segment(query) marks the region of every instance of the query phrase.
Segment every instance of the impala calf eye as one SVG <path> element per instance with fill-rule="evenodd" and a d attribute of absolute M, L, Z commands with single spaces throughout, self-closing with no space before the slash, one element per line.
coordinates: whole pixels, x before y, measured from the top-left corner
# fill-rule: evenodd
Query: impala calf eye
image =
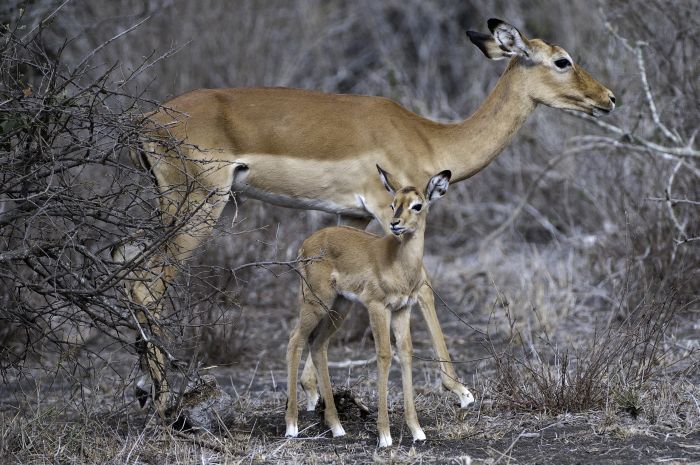
<path fill-rule="evenodd" d="M 558 68 L 563 69 L 569 66 L 571 66 L 571 62 L 567 59 L 566 58 L 562 58 L 555 61 L 554 63 Z"/>
<path fill-rule="evenodd" d="M 420 211 L 422 208 L 422 204 L 417 204 L 411 207 L 411 208 L 416 211 Z"/>

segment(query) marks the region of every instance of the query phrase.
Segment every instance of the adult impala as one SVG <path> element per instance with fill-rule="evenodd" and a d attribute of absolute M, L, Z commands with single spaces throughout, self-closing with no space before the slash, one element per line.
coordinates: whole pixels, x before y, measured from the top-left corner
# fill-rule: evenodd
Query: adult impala
<path fill-rule="evenodd" d="M 375 180 L 374 165 L 379 164 L 393 174 L 400 185 L 424 185 L 435 172 L 450 169 L 453 183 L 469 178 L 487 166 L 505 147 L 538 104 L 596 115 L 614 110 L 615 96 L 573 61 L 567 51 L 538 39 L 528 39 L 513 26 L 498 19 L 487 21 L 491 34 L 466 32 L 472 42 L 491 60 L 510 58 L 509 64 L 491 93 L 471 117 L 457 124 L 441 124 L 422 117 L 383 97 L 330 94 L 283 88 L 198 89 L 167 102 L 163 108 L 148 116 L 148 127 L 165 139 L 173 137 L 185 143 L 172 150 L 164 144 L 148 143 L 140 154 L 141 162 L 150 168 L 158 185 L 163 221 L 186 218 L 189 226 L 181 229 L 164 247 L 164 254 L 147 262 L 148 273 L 143 273 L 130 287 L 131 300 L 156 313 L 161 299 L 176 270 L 173 261 L 185 260 L 209 232 L 221 213 L 231 191 L 279 205 L 303 209 L 314 209 L 338 214 L 347 223 L 362 228 L 392 199 Z M 436 315 L 432 291 L 427 280 L 418 294 L 418 303 L 426 321 L 441 368 L 443 385 L 459 396 L 462 407 L 472 403 L 473 395 L 457 380 Z M 141 345 L 142 366 L 152 376 L 155 408 L 161 412 L 168 392 L 163 351 L 149 341 Z M 308 360 L 301 379 L 312 408 L 318 397 L 313 369 Z M 149 321 L 144 311 L 138 315 L 143 322 Z"/>

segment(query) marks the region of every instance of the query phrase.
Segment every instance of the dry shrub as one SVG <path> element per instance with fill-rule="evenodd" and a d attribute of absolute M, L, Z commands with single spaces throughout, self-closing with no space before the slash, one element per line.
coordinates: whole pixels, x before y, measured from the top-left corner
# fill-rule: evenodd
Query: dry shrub
<path fill-rule="evenodd" d="M 16 382 L 30 376 L 35 366 L 77 381 L 80 386 L 93 385 L 95 369 L 110 366 L 128 384 L 133 363 L 111 362 L 115 353 L 133 354 L 136 334 L 149 339 L 172 355 L 189 346 L 182 336 L 189 330 L 215 324 L 211 305 L 203 306 L 200 301 L 212 301 L 215 295 L 227 310 L 227 294 L 211 287 L 207 272 L 181 264 L 181 278 L 171 290 L 164 313 L 135 306 L 125 291 L 124 283 L 141 277 L 148 260 L 162 253 L 162 245 L 181 229 L 201 205 L 194 206 L 175 221 L 163 223 L 155 200 L 157 193 L 148 173 L 128 160 L 127 153 L 138 153 L 154 136 L 142 129 L 143 114 L 157 104 L 139 94 L 130 95 L 124 87 L 163 57 L 149 57 L 130 70 L 106 61 L 102 53 L 144 23 L 140 21 L 79 56 L 68 41 L 54 43 L 50 21 L 27 24 L 21 10 L 0 32 L 0 276 L 0 373 L 5 381 Z M 110 252 L 124 245 L 139 247 L 137 254 L 126 260 L 115 259 Z M 176 152 L 181 141 L 157 139 L 171 146 Z M 188 291 L 197 286 L 207 288 L 202 295 Z M 145 322 L 135 316 L 141 311 L 145 316 Z"/>
<path fill-rule="evenodd" d="M 614 322 L 600 325 L 591 336 L 576 343 L 564 342 L 553 338 L 545 331 L 525 334 L 517 329 L 517 324 L 506 311 L 512 328 L 504 345 L 497 343 L 489 334 L 486 338 L 494 358 L 496 370 L 495 401 L 508 409 L 549 413 L 578 412 L 605 407 L 611 401 L 636 415 L 639 393 L 653 379 L 658 379 L 679 362 L 677 352 L 665 345 L 669 329 L 680 306 L 674 295 L 660 293 L 651 295 L 621 323 Z"/>

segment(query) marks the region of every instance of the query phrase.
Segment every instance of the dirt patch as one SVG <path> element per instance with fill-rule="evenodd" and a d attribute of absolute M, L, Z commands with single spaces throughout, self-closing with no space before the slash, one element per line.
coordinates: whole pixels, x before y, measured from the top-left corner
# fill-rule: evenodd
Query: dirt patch
<path fill-rule="evenodd" d="M 451 352 L 455 355 L 458 373 L 476 395 L 477 403 L 469 409 L 460 410 L 453 395 L 443 390 L 422 320 L 414 318 L 414 380 L 418 415 L 428 439 L 415 445 L 404 422 L 399 365 L 391 364 L 389 400 L 392 437 L 395 445 L 387 450 L 377 449 L 374 345 L 369 338 L 348 342 L 339 337 L 330 348 L 331 377 L 339 397 L 336 402 L 347 436 L 334 439 L 324 425 L 321 406 L 313 412 L 299 412 L 300 438 L 285 439 L 286 376 L 284 358 L 292 309 L 255 309 L 255 316 L 270 323 L 266 325 L 251 325 L 234 365 L 220 365 L 207 370 L 234 402 L 233 413 L 216 432 L 180 432 L 161 426 L 136 406 L 129 381 L 133 376 L 134 361 L 127 353 L 104 354 L 104 367 L 93 360 L 93 370 L 100 375 L 89 378 L 64 369 L 61 360 L 43 359 L 44 367 L 18 377 L 6 378 L 0 398 L 0 411 L 2 463 L 45 463 L 47 457 L 60 457 L 60 461 L 74 463 L 326 463 L 349 464 L 357 463 L 546 464 L 581 464 L 700 463 L 700 412 L 697 373 L 682 373 L 682 378 L 653 380 L 641 395 L 634 417 L 610 396 L 609 405 L 599 410 L 576 414 L 514 413 L 502 407 L 493 389 L 494 373 L 486 348 L 453 317 L 442 315 Z M 355 397 L 371 411 L 367 414 L 353 401 Z"/>

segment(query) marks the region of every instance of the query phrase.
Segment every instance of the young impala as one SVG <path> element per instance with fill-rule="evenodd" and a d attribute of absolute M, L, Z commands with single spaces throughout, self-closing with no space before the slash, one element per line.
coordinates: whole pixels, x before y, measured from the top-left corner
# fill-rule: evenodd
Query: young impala
<path fill-rule="evenodd" d="M 284 88 L 199 89 L 179 96 L 145 118 L 145 127 L 163 139 L 163 143 L 147 142 L 137 161 L 150 169 L 157 183 L 163 221 L 187 223 L 163 245 L 163 253 L 148 260 L 143 271 L 130 280 L 129 294 L 139 310 L 137 316 L 142 327 L 157 319 L 166 286 L 175 278 L 178 262 L 187 259 L 213 228 L 233 190 L 242 195 L 293 208 L 321 210 L 337 214 L 346 223 L 363 229 L 373 216 L 383 216 L 380 208 L 388 203 L 387 193 L 374 182 L 373 167 L 376 162 L 390 171 L 401 185 L 423 185 L 433 173 L 448 168 L 453 174 L 453 182 L 464 180 L 480 171 L 498 156 L 539 104 L 597 115 L 614 110 L 615 96 L 577 64 L 564 49 L 537 39 L 528 39 L 513 26 L 497 19 L 487 21 L 491 34 L 468 32 L 469 39 L 490 59 L 510 59 L 507 67 L 490 95 L 467 120 L 449 125 L 428 120 L 383 97 L 331 94 Z M 472 403 L 473 395 L 458 381 L 437 318 L 431 289 L 427 276 L 418 293 L 418 304 L 425 319 L 440 366 L 444 385 L 459 396 L 462 407 Z M 163 410 L 168 391 L 165 373 L 165 353 L 151 338 L 139 344 L 143 367 L 152 377 L 155 409 Z M 317 398 L 315 372 L 308 360 L 301 380 L 308 397 L 308 408 L 313 408 Z M 174 138 L 184 142 L 178 148 L 168 143 Z"/>
<path fill-rule="evenodd" d="M 387 408 L 387 384 L 391 360 L 390 327 L 394 334 L 402 372 L 405 418 L 414 440 L 425 440 L 425 435 L 418 422 L 413 397 L 412 374 L 412 347 L 409 324 L 411 308 L 425 279 L 423 264 L 424 235 L 429 204 L 446 193 L 451 173 L 446 170 L 432 177 L 422 193 L 414 187 L 398 188 L 399 184 L 377 165 L 383 185 L 394 196 L 391 206 L 393 214 L 385 227 L 392 232 L 381 237 L 350 227 L 334 227 L 322 229 L 306 239 L 301 247 L 299 256 L 303 259 L 319 258 L 303 267 L 300 288 L 300 313 L 299 320 L 291 335 L 287 351 L 288 379 L 288 399 L 286 417 L 286 436 L 296 437 L 298 433 L 297 373 L 303 348 L 308 340 L 312 360 L 318 371 L 319 382 L 325 406 L 325 422 L 331 429 L 334 437 L 346 434 L 337 416 L 328 370 L 327 350 L 329 339 L 336 331 L 347 314 L 350 301 L 356 301 L 366 306 L 377 352 L 379 405 L 377 423 L 380 448 L 392 445 Z"/>

